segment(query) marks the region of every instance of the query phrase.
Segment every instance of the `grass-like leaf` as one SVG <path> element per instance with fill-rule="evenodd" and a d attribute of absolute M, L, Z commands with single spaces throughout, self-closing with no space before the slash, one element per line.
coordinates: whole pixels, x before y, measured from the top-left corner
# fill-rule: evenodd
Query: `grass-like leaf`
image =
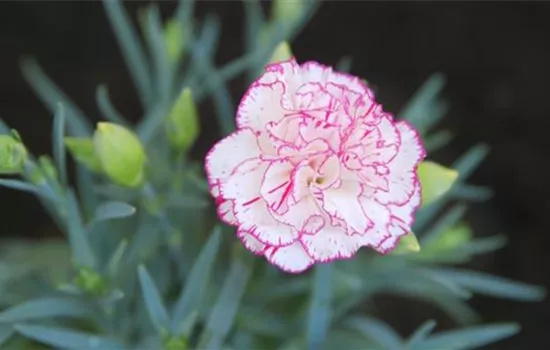
<path fill-rule="evenodd" d="M 315 267 L 312 294 L 307 323 L 307 348 L 310 350 L 316 350 L 321 348 L 327 334 L 331 320 L 331 311 L 333 264 L 323 264 Z"/>
<path fill-rule="evenodd" d="M 376 342 L 385 349 L 398 349 L 402 348 L 402 339 L 396 331 L 384 322 L 380 320 L 368 317 L 356 316 L 350 318 L 345 321 L 346 326 L 350 328 L 358 331 L 367 338 Z"/>
<path fill-rule="evenodd" d="M 436 326 L 438 324 L 433 320 L 428 320 L 418 327 L 411 335 L 408 340 L 406 345 L 406 349 L 413 349 L 419 345 L 419 344 L 426 339 Z"/>
<path fill-rule="evenodd" d="M 61 317 L 81 318 L 90 315 L 90 309 L 86 307 L 82 300 L 78 300 L 66 298 L 41 298 L 39 299 L 30 300 L 18 305 L 12 307 L 0 313 L 0 323 L 13 323 L 39 319 Z"/>
<path fill-rule="evenodd" d="M 63 92 L 50 80 L 39 66 L 34 59 L 26 58 L 21 63 L 21 67 L 24 77 L 29 84 L 40 99 L 48 108 L 52 114 L 56 113 L 59 102 L 66 108 L 67 122 L 70 132 L 73 136 L 84 137 L 90 136 L 93 130 L 91 122 L 69 97 Z"/>
<path fill-rule="evenodd" d="M 495 325 L 484 325 L 457 330 L 438 333 L 419 343 L 409 350 L 442 349 L 467 350 L 480 348 L 486 345 L 496 342 L 514 335 L 519 332 L 520 328 L 515 324 L 497 324 Z"/>
<path fill-rule="evenodd" d="M 213 267 L 217 254 L 221 240 L 221 227 L 216 227 L 209 239 L 201 251 L 196 261 L 175 305 L 172 320 L 172 332 L 178 335 L 181 331 L 185 320 L 192 312 L 197 310 L 209 280 L 210 273 Z"/>
<path fill-rule="evenodd" d="M 59 173 L 61 184 L 67 185 L 67 175 L 66 152 L 64 141 L 65 134 L 65 130 L 66 112 L 64 106 L 60 103 L 59 103 L 54 117 L 53 126 L 52 138 L 54 159 Z"/>
<path fill-rule="evenodd" d="M 148 107 L 152 101 L 154 96 L 151 83 L 152 79 L 148 62 L 138 35 L 131 23 L 130 19 L 124 8 L 123 4 L 118 0 L 103 0 L 104 7 L 116 37 L 132 79 L 144 107 Z"/>
<path fill-rule="evenodd" d="M 56 202 L 56 197 L 51 193 L 43 190 L 39 188 L 32 184 L 22 181 L 18 180 L 6 179 L 0 179 L 0 186 L 20 191 L 26 192 L 49 199 Z"/>
<path fill-rule="evenodd" d="M 79 203 L 75 194 L 72 190 L 69 190 L 67 196 L 66 209 L 67 211 L 66 220 L 68 224 L 68 235 L 71 248 L 72 254 L 76 262 L 83 266 L 93 268 L 96 263 L 96 259 L 85 231 L 82 224 L 82 220 Z"/>
<path fill-rule="evenodd" d="M 119 111 L 115 108 L 110 99 L 107 86 L 102 84 L 97 87 L 96 92 L 96 102 L 99 108 L 105 119 L 113 123 L 125 126 L 128 126 L 128 123 Z"/>
<path fill-rule="evenodd" d="M 107 349 L 112 350 L 124 349 L 123 345 L 116 341 L 96 335 L 82 332 L 70 329 L 26 324 L 19 324 L 15 326 L 15 330 L 22 335 L 35 341 L 58 348 L 69 349 L 94 349 L 103 350 Z"/>
<path fill-rule="evenodd" d="M 221 289 L 221 292 L 211 312 L 201 339 L 198 348 L 213 349 L 221 348 L 226 337 L 231 329 L 246 287 L 251 271 L 250 267 L 245 264 L 243 260 L 235 257 L 231 264 L 230 269 Z"/>
<path fill-rule="evenodd" d="M 101 204 L 96 208 L 94 220 L 95 222 L 132 216 L 136 212 L 136 208 L 124 202 L 118 201 L 108 201 Z"/>
<path fill-rule="evenodd" d="M 150 276 L 145 267 L 142 264 L 138 269 L 139 280 L 144 301 L 151 321 L 159 333 L 164 333 L 169 329 L 170 321 L 168 314 L 158 290 L 153 280 Z"/>
<path fill-rule="evenodd" d="M 9 341 L 15 332 L 12 325 L 6 324 L 0 324 L 0 347 L 4 344 Z"/>

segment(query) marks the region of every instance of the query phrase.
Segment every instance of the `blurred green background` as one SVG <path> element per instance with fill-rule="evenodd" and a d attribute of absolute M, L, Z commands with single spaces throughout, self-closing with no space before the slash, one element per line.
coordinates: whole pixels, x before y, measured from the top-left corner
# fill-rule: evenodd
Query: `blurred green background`
<path fill-rule="evenodd" d="M 448 163 L 478 141 L 486 141 L 492 148 L 491 154 L 473 178 L 474 183 L 492 187 L 497 194 L 490 202 L 473 206 L 468 214 L 478 236 L 502 233 L 509 237 L 509 245 L 497 253 L 477 261 L 474 268 L 535 284 L 550 286 L 550 256 L 547 252 L 550 236 L 547 231 L 547 217 L 550 207 L 550 169 L 546 160 L 550 145 L 550 106 L 547 102 L 547 83 L 550 77 L 550 41 L 546 38 L 550 30 L 550 2 L 415 2 L 325 1 L 318 13 L 293 44 L 293 51 L 301 62 L 310 59 L 333 65 L 345 54 L 353 57 L 352 73 L 364 77 L 375 86 L 378 98 L 389 111 L 397 112 L 420 84 L 433 72 L 441 71 L 449 79 L 445 94 L 451 104 L 451 110 L 445 124 L 458 135 L 447 150 L 430 156 L 443 163 Z M 23 135 L 25 142 L 34 153 L 50 153 L 51 117 L 23 79 L 18 68 L 20 58 L 25 55 L 34 55 L 46 72 L 90 115 L 100 119 L 95 100 L 95 86 L 105 82 L 109 84 L 111 98 L 125 116 L 137 118 L 140 112 L 135 93 L 100 2 L 12 2 L 0 2 L 0 117 Z M 550 346 L 547 330 L 550 319 L 550 305 L 514 303 L 481 297 L 474 299 L 475 306 L 488 321 L 517 320 L 524 328 L 521 334 L 498 345 L 498 349 L 515 349 L 521 346 L 544 348 Z M 38 239 L 59 233 L 33 196 L 1 188 L 1 236 L 24 237 Z M 223 29 L 217 60 L 221 64 L 243 53 L 243 5 L 237 1 L 199 1 L 197 5 L 198 16 L 214 11 L 221 17 Z M 378 307 L 387 312 L 395 327 L 407 332 L 429 312 L 422 305 L 408 306 L 406 301 L 398 303 L 379 300 Z M 198 159 L 215 140 L 213 107 L 207 102 L 201 105 L 202 136 L 193 153 Z M 244 91 L 243 81 L 232 82 L 233 97 L 236 101 Z M 175 8 L 176 2 L 160 1 L 162 12 L 168 15 Z M 134 14 L 145 2 L 131 1 L 124 4 Z"/>

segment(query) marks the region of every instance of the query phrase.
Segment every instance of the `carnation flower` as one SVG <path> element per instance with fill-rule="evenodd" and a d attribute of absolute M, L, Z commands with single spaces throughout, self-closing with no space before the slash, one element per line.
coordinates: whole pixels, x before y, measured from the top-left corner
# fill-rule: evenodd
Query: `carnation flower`
<path fill-rule="evenodd" d="M 370 247 L 383 254 L 392 251 L 400 237 L 409 233 L 414 220 L 414 214 L 421 201 L 421 185 L 417 176 L 417 167 L 426 155 L 418 134 L 412 126 L 403 121 L 395 121 L 375 100 L 372 92 L 359 78 L 333 71 L 330 67 L 314 62 L 298 63 L 292 59 L 284 62 L 268 65 L 263 74 L 250 87 L 239 105 L 236 118 L 237 130 L 216 144 L 207 155 L 206 169 L 212 194 L 215 198 L 220 218 L 229 225 L 237 227 L 237 234 L 247 249 L 266 258 L 271 263 L 288 272 L 298 273 L 308 269 L 312 264 L 353 257 L 361 247 Z"/>

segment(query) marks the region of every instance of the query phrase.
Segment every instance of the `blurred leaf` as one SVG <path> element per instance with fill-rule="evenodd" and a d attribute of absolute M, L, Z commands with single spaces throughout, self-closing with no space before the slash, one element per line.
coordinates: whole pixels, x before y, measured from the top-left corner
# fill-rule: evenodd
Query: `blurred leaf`
<path fill-rule="evenodd" d="M 98 194 L 94 192 L 93 188 L 94 184 L 93 174 L 84 166 L 80 164 L 76 165 L 77 180 L 77 184 L 78 192 L 82 201 L 82 205 L 85 217 L 88 218 L 92 216 L 95 208 L 96 208 L 99 202 Z"/>
<path fill-rule="evenodd" d="M 130 18 L 124 9 L 124 5 L 118 0 L 104 0 L 103 4 L 117 40 L 122 52 L 126 65 L 128 68 L 135 87 L 140 97 L 142 104 L 147 107 L 152 103 L 153 95 L 151 80 L 151 74 L 146 57 L 137 33 L 131 24 Z"/>
<path fill-rule="evenodd" d="M 410 350 L 416 348 L 420 343 L 426 339 L 436 326 L 436 322 L 433 320 L 429 320 L 425 322 L 412 333 L 407 342 L 405 348 Z"/>
<path fill-rule="evenodd" d="M 144 266 L 140 265 L 138 269 L 139 280 L 144 301 L 151 321 L 159 333 L 162 334 L 168 330 L 170 323 L 168 314 L 158 290 L 154 282 Z"/>
<path fill-rule="evenodd" d="M 106 120 L 119 125 L 128 126 L 128 123 L 119 111 L 115 108 L 110 100 L 107 86 L 104 84 L 97 86 L 96 93 L 96 102 L 101 112 Z"/>
<path fill-rule="evenodd" d="M 172 208 L 181 209 L 189 209 L 191 208 L 196 209 L 200 209 L 208 207 L 210 205 L 210 201 L 203 196 L 195 195 L 190 193 L 186 193 L 170 192 L 167 197 L 165 205 Z"/>
<path fill-rule="evenodd" d="M 322 349 L 325 350 L 337 350 L 335 349 L 350 350 L 352 349 L 357 350 L 380 350 L 379 345 L 375 342 L 369 339 L 366 339 L 363 334 L 359 334 L 359 333 L 355 331 L 345 330 L 337 329 L 339 330 L 334 330 L 329 333 Z M 300 348 L 295 349 L 299 350 Z"/>
<path fill-rule="evenodd" d="M 464 350 L 480 348 L 486 345 L 496 342 L 514 335 L 519 332 L 520 328 L 515 324 L 498 324 L 494 325 L 484 325 L 457 330 L 437 333 L 433 335 L 426 340 L 421 342 L 415 347 L 409 350 L 437 349 L 441 349 Z"/>
<path fill-rule="evenodd" d="M 66 206 L 67 210 L 66 219 L 68 223 L 68 232 L 69 244 L 70 244 L 73 257 L 78 264 L 82 266 L 93 268 L 96 263 L 96 259 L 89 242 L 88 237 L 82 225 L 82 220 L 80 212 L 80 207 L 76 196 L 72 190 L 69 190 L 67 196 L 67 204 Z"/>
<path fill-rule="evenodd" d="M 56 110 L 53 123 L 53 131 L 52 135 L 53 149 L 53 153 L 57 169 L 59 170 L 60 176 L 61 184 L 67 184 L 67 174 L 66 153 L 64 145 L 66 112 L 64 106 L 60 103 L 59 103 Z"/>
<path fill-rule="evenodd" d="M 544 288 L 510 280 L 505 278 L 495 276 L 479 272 L 450 268 L 437 267 L 430 270 L 446 279 L 450 280 L 457 284 L 474 292 L 491 296 L 496 297 L 522 301 L 539 301 L 545 298 L 546 294 Z"/>
<path fill-rule="evenodd" d="M 238 325 L 238 329 L 244 329 L 257 335 L 273 337 L 284 339 L 288 339 L 289 336 L 296 333 L 297 329 L 296 325 L 290 322 L 283 315 L 263 309 L 260 305 L 251 306 L 248 302 L 240 307 L 236 322 Z"/>
<path fill-rule="evenodd" d="M 423 161 L 418 168 L 418 176 L 422 186 L 422 205 L 426 206 L 435 201 L 452 188 L 459 174 L 454 170 L 442 166 L 430 161 Z"/>
<path fill-rule="evenodd" d="M 119 244 L 114 252 L 111 257 L 107 265 L 107 270 L 108 274 L 112 277 L 116 275 L 119 270 L 119 266 L 125 253 L 128 246 L 128 241 L 126 240 L 122 240 Z"/>
<path fill-rule="evenodd" d="M 67 114 L 67 121 L 71 134 L 75 136 L 84 137 L 89 136 L 92 131 L 92 126 L 89 120 L 84 114 L 44 73 L 34 59 L 24 59 L 21 63 L 21 67 L 24 77 L 34 90 L 37 95 L 41 100 L 49 109 L 51 113 L 55 113 L 58 108 L 58 103 L 62 103 L 66 110 Z"/>
<path fill-rule="evenodd" d="M 135 214 L 136 208 L 124 202 L 118 201 L 108 201 L 100 204 L 96 209 L 95 214 L 94 221 L 96 222 L 113 219 L 129 217 Z"/>
<path fill-rule="evenodd" d="M 462 182 L 468 178 L 478 167 L 485 158 L 489 151 L 489 147 L 484 144 L 479 144 L 474 146 L 458 158 L 453 164 L 451 168 L 456 170 L 459 174 L 459 182 Z"/>
<path fill-rule="evenodd" d="M 56 202 L 56 198 L 52 194 L 41 189 L 29 183 L 22 181 L 18 180 L 4 179 L 0 179 L 0 186 L 9 188 L 20 191 L 26 192 L 49 199 Z"/>
<path fill-rule="evenodd" d="M 69 329 L 53 327 L 24 324 L 19 324 L 15 326 L 15 330 L 22 335 L 26 337 L 51 346 L 68 349 L 99 349 L 103 350 L 107 349 L 112 350 L 125 348 L 121 344 L 115 341 L 92 334 L 85 333 Z"/>
<path fill-rule="evenodd" d="M 151 57 L 153 58 L 154 66 L 154 72 L 153 77 L 156 77 L 156 89 L 161 100 L 166 101 L 170 99 L 172 79 L 170 78 L 173 76 L 171 67 L 172 67 L 171 61 L 169 59 L 165 43 L 163 26 L 158 7 L 153 3 L 148 5 L 145 11 L 145 37 L 147 41 Z"/>
<path fill-rule="evenodd" d="M 399 114 L 400 118 L 408 121 L 414 125 L 419 130 L 421 134 L 425 134 L 428 131 L 429 127 L 436 123 L 443 115 L 446 109 L 444 105 L 438 104 L 438 96 L 442 90 L 445 84 L 445 77 L 439 73 L 435 73 L 430 76 L 408 101 L 406 105 Z"/>
<path fill-rule="evenodd" d="M 243 1 L 245 16 L 245 35 L 246 51 L 251 52 L 258 46 L 258 34 L 261 30 L 264 25 L 265 21 L 263 11 L 261 6 L 260 1 L 256 0 Z"/>
<path fill-rule="evenodd" d="M 5 343 L 10 340 L 14 333 L 15 332 L 12 325 L 0 324 L 0 346 L 1 346 Z"/>
<path fill-rule="evenodd" d="M 488 200 L 493 196 L 493 192 L 490 188 L 478 186 L 463 184 L 459 184 L 453 191 L 453 198 L 455 199 L 464 200 L 472 202 L 475 201 L 480 202 Z"/>
<path fill-rule="evenodd" d="M 188 315 L 197 310 L 209 280 L 210 274 L 216 259 L 221 239 L 221 229 L 218 225 L 213 232 L 207 242 L 203 247 L 198 257 L 195 262 L 190 274 L 185 283 L 185 287 L 182 290 L 174 308 L 172 319 L 172 332 L 176 334 L 180 333 L 184 321 Z"/>
<path fill-rule="evenodd" d="M 380 320 L 368 317 L 355 316 L 350 318 L 345 321 L 346 326 L 350 328 L 358 331 L 367 338 L 376 342 L 385 349 L 402 349 L 402 340 L 398 333 L 385 323 Z"/>
<path fill-rule="evenodd" d="M 351 71 L 352 63 L 353 59 L 352 56 L 344 56 L 338 61 L 336 65 L 336 69 L 342 72 L 348 73 Z"/>
<path fill-rule="evenodd" d="M 38 299 L 30 300 L 5 310 L 0 313 L 0 323 L 13 323 L 37 319 L 61 317 L 87 317 L 90 313 L 90 309 L 84 305 L 83 301 L 65 298 L 42 298 Z"/>
<path fill-rule="evenodd" d="M 236 315 L 240 305 L 241 300 L 244 294 L 251 271 L 239 257 L 234 257 L 228 274 L 224 282 L 217 300 L 211 312 L 205 329 L 199 342 L 199 348 L 212 349 L 218 349 L 223 345 L 224 341 L 232 327 Z"/>
<path fill-rule="evenodd" d="M 434 223 L 430 227 L 421 238 L 422 246 L 432 246 L 437 244 L 437 242 L 441 242 L 445 243 L 447 239 L 452 239 L 453 234 L 457 234 L 452 228 L 464 215 L 467 207 L 459 204 L 454 206 L 444 214 Z M 459 237 L 465 236 L 467 232 L 459 231 L 458 233 Z M 467 236 L 471 238 L 471 233 Z"/>
<path fill-rule="evenodd" d="M 426 136 L 424 141 L 424 145 L 429 154 L 430 153 L 440 149 L 449 144 L 449 143 L 453 138 L 454 135 L 448 130 L 442 130 Z"/>
<path fill-rule="evenodd" d="M 318 265 L 314 267 L 314 277 L 313 286 L 307 322 L 307 348 L 310 350 L 320 349 L 325 340 L 331 321 L 332 315 L 331 310 L 332 288 L 333 265 L 331 263 Z"/>

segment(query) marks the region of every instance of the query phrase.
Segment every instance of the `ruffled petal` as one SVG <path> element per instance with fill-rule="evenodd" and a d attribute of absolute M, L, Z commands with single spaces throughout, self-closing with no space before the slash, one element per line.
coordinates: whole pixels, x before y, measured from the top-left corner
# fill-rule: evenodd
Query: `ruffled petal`
<path fill-rule="evenodd" d="M 250 129 L 242 129 L 231 134 L 217 143 L 209 152 L 206 157 L 205 164 L 205 168 L 209 182 L 213 188 L 220 181 L 227 179 L 234 169 L 245 161 L 252 159 L 256 159 L 260 157 L 261 153 L 255 133 Z M 217 197 L 217 192 L 211 193 Z M 217 188 L 213 190 L 218 191 Z"/>
<path fill-rule="evenodd" d="M 314 262 L 314 261 L 306 252 L 299 242 L 295 242 L 294 244 L 284 247 L 268 247 L 265 251 L 265 256 L 269 262 L 277 266 L 284 271 L 294 273 L 300 273 L 308 269 Z"/>
<path fill-rule="evenodd" d="M 316 261 L 321 262 L 328 262 L 339 259 L 350 258 L 356 253 L 361 246 L 360 241 L 356 236 L 348 236 L 340 228 L 334 227 L 324 227 L 321 231 L 314 235 L 304 235 L 299 238 L 308 254 Z"/>
<path fill-rule="evenodd" d="M 400 122 L 396 124 L 401 138 L 401 143 L 398 153 L 388 165 L 390 171 L 388 175 L 389 187 L 388 192 L 380 191 L 377 193 L 376 197 L 381 203 L 388 204 L 402 205 L 408 202 L 413 194 L 418 181 L 416 172 L 418 164 L 425 158 L 425 153 L 419 135 L 408 123 Z"/>

